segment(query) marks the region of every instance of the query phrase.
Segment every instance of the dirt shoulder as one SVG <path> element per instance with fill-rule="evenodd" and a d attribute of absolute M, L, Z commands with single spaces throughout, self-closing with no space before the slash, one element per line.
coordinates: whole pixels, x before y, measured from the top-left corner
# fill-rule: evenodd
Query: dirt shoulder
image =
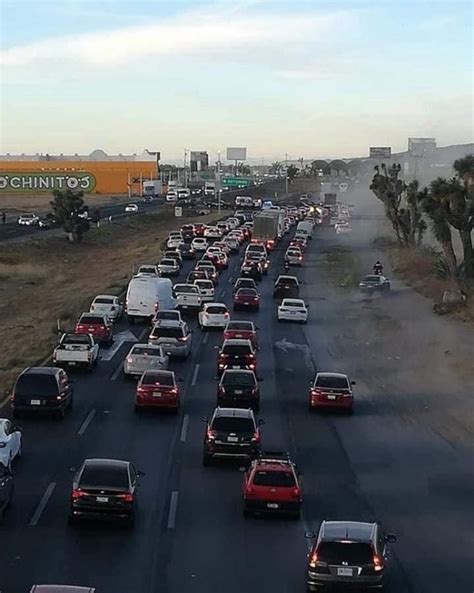
<path fill-rule="evenodd" d="M 169 231 L 180 227 L 187 219 L 175 219 L 170 212 L 136 217 L 89 231 L 81 244 L 69 244 L 64 236 L 44 238 L 20 244 L 0 246 L 0 333 L 2 337 L 2 348 L 0 354 L 0 400 L 5 397 L 18 373 L 27 366 L 37 363 L 51 353 L 57 338 L 57 318 L 64 328 L 72 328 L 79 315 L 88 310 L 91 300 L 99 293 L 119 294 L 124 290 L 136 266 L 143 263 L 156 263 L 160 257 L 160 245 Z M 214 214 L 199 218 L 205 222 L 217 218 Z"/>
<path fill-rule="evenodd" d="M 0 212 L 5 211 L 7 215 L 16 215 L 33 212 L 37 213 L 51 210 L 50 203 L 52 196 L 48 193 L 27 194 L 17 193 L 6 193 L 0 195 Z M 118 205 L 126 203 L 130 200 L 127 195 L 106 195 L 86 194 L 84 197 L 85 202 L 90 208 L 107 205 Z"/>

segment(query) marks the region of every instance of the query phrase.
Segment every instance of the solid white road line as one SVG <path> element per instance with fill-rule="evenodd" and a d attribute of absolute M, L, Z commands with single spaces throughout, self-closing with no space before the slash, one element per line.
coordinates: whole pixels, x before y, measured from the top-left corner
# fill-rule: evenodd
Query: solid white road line
<path fill-rule="evenodd" d="M 167 529 L 174 529 L 175 527 L 177 509 L 178 499 L 178 491 L 174 491 L 171 493 L 170 506 L 169 511 Z"/>
<path fill-rule="evenodd" d="M 29 523 L 29 526 L 36 526 L 38 523 L 42 513 L 44 510 L 56 486 L 56 482 L 51 482 L 46 489 L 40 502 L 32 518 Z"/>
<path fill-rule="evenodd" d="M 206 332 L 203 339 L 203 343 L 207 343 L 209 335 L 209 334 L 210 333 Z"/>
<path fill-rule="evenodd" d="M 138 342 L 141 343 L 143 342 L 143 340 L 147 334 L 148 333 L 150 332 L 150 328 L 149 327 L 145 327 L 141 333 L 140 333 L 138 338 Z"/>
<path fill-rule="evenodd" d="M 180 438 L 181 442 L 185 442 L 186 440 L 187 433 L 189 422 L 189 414 L 185 414 L 183 418 L 183 420 Z"/>
<path fill-rule="evenodd" d="M 77 434 L 81 437 L 85 432 L 91 421 L 96 413 L 96 409 L 94 408 L 89 411 L 89 412 L 82 424 Z"/>
<path fill-rule="evenodd" d="M 116 381 L 119 376 L 120 375 L 123 368 L 123 363 L 120 363 L 114 372 L 111 377 L 111 381 Z"/>
<path fill-rule="evenodd" d="M 191 384 L 191 386 L 195 386 L 196 384 L 197 379 L 200 367 L 200 363 L 196 363 L 193 374 Z"/>

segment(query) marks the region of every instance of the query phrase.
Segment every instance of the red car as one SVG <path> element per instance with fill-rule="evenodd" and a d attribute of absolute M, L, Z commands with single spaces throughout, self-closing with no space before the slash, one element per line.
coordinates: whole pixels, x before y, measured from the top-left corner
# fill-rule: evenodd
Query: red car
<path fill-rule="evenodd" d="M 302 491 L 298 479 L 298 470 L 287 454 L 276 452 L 262 452 L 258 458 L 252 462 L 243 479 L 243 513 L 246 517 L 252 514 L 268 513 L 277 514 L 286 514 L 297 520 L 300 516 L 300 512 L 302 500 Z"/>
<path fill-rule="evenodd" d="M 315 378 L 310 388 L 309 395 L 309 410 L 322 408 L 331 409 L 340 409 L 352 413 L 354 401 L 352 387 L 356 382 L 350 381 L 346 375 L 338 373 L 321 372 L 316 374 Z"/>
<path fill-rule="evenodd" d="M 135 399 L 135 411 L 145 408 L 163 408 L 170 409 L 177 413 L 180 401 L 180 390 L 176 380 L 174 371 L 156 370 L 144 372 L 138 384 Z"/>
<path fill-rule="evenodd" d="M 253 322 L 245 321 L 229 321 L 225 328 L 224 327 L 223 338 L 224 340 L 229 339 L 246 339 L 250 340 L 255 350 L 258 348 L 258 337 L 257 333 L 256 328 Z"/>
<path fill-rule="evenodd" d="M 258 311 L 260 306 L 260 297 L 258 293 L 255 289 L 251 288 L 239 288 L 236 292 L 233 297 L 233 309 L 236 310 L 241 309 L 239 308 L 252 309 Z"/>
<path fill-rule="evenodd" d="M 204 237 L 204 233 L 206 226 L 205 224 L 201 223 L 197 223 L 195 224 L 194 225 L 194 236 L 197 237 Z"/>
<path fill-rule="evenodd" d="M 109 345 L 113 343 L 113 323 L 106 315 L 102 315 L 89 313 L 83 313 L 75 326 L 74 333 L 79 334 L 90 334 L 96 342 Z"/>
<path fill-rule="evenodd" d="M 290 241 L 289 246 L 290 247 L 295 247 L 300 249 L 302 253 L 303 252 L 304 252 L 306 248 L 306 240 L 302 239 L 294 239 Z"/>

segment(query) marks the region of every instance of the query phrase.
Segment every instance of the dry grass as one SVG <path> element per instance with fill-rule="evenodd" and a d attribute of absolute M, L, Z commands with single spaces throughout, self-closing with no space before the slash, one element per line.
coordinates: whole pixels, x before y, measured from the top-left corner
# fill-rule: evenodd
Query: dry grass
<path fill-rule="evenodd" d="M 325 277 L 329 284 L 339 289 L 350 290 L 358 286 L 359 280 L 359 262 L 357 257 L 349 247 L 336 246 L 329 249 L 323 253 L 321 262 Z"/>
<path fill-rule="evenodd" d="M 157 262 L 160 257 L 160 245 L 169 231 L 187 222 L 185 218 L 177 220 L 169 213 L 126 218 L 119 223 L 91 230 L 80 244 L 69 244 L 65 237 L 51 237 L 16 245 L 0 246 L 0 334 L 2 338 L 2 349 L 0 353 L 0 400 L 10 388 L 17 374 L 25 367 L 36 363 L 50 355 L 56 341 L 56 323 L 59 318 L 64 329 L 72 328 L 79 315 L 88 308 L 95 295 L 105 292 L 119 295 L 124 290 L 132 273 L 133 267 L 143 263 Z M 205 222 L 215 218 L 215 214 L 199 219 Z"/>
<path fill-rule="evenodd" d="M 29 193 L 8 193 L 0 195 L 0 212 L 5 211 L 8 215 L 32 212 L 42 212 L 50 210 L 50 202 L 52 198 L 51 194 L 47 193 L 39 193 L 35 194 Z M 87 194 L 84 198 L 86 204 L 91 207 L 126 203 L 129 201 L 127 195 L 119 196 Z"/>

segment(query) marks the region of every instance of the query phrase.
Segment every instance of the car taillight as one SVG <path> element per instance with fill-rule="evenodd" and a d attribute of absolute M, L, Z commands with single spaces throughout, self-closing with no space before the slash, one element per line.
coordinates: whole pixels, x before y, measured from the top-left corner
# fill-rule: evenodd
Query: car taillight
<path fill-rule="evenodd" d="M 229 313 L 227 312 L 225 312 L 224 315 L 224 317 L 229 317 Z"/>
<path fill-rule="evenodd" d="M 118 498 L 125 501 L 126 502 L 133 502 L 134 498 L 133 494 L 129 493 L 124 493 L 126 494 L 121 494 L 117 495 L 117 499 Z"/>
<path fill-rule="evenodd" d="M 312 389 L 311 391 L 311 395 L 314 396 L 320 396 L 322 395 L 322 391 L 321 391 L 317 389 Z"/>
<path fill-rule="evenodd" d="M 186 342 L 188 340 L 189 336 L 186 336 L 178 338 L 178 341 L 182 342 Z"/>
<path fill-rule="evenodd" d="M 218 390 L 220 394 L 225 394 L 225 387 L 223 385 L 219 385 Z"/>
<path fill-rule="evenodd" d="M 76 331 L 81 331 L 85 329 L 84 325 L 80 324 L 79 323 L 76 327 Z"/>
<path fill-rule="evenodd" d="M 378 572 L 379 571 L 383 570 L 383 561 L 381 557 L 379 555 L 375 554 L 374 553 L 373 560 L 374 566 L 374 570 Z"/>
<path fill-rule="evenodd" d="M 298 488 L 296 487 L 294 487 L 291 492 L 291 497 L 299 499 L 300 497 L 300 492 Z"/>
<path fill-rule="evenodd" d="M 15 392 L 12 392 L 11 395 L 11 402 L 14 402 L 16 397 L 15 394 Z"/>
<path fill-rule="evenodd" d="M 214 441 L 216 437 L 216 431 L 212 430 L 213 429 L 208 428 L 207 433 L 207 440 L 212 441 Z"/>
<path fill-rule="evenodd" d="M 74 489 L 72 492 L 72 498 L 74 499 L 78 499 L 82 497 L 87 495 L 87 493 L 82 491 L 79 489 Z"/>
<path fill-rule="evenodd" d="M 344 392 L 342 395 L 342 397 L 352 397 L 352 395 L 350 391 L 346 391 L 348 392 Z"/>
<path fill-rule="evenodd" d="M 317 564 L 318 560 L 318 554 L 316 550 L 314 550 L 311 554 L 309 562 L 310 567 L 315 568 Z"/>
<path fill-rule="evenodd" d="M 130 355 L 127 359 L 127 361 L 129 364 L 133 363 L 133 357 L 131 356 Z"/>
<path fill-rule="evenodd" d="M 156 313 L 159 309 L 159 302 L 155 302 L 154 306 L 154 310 Z"/>
<path fill-rule="evenodd" d="M 254 432 L 254 434 L 251 440 L 253 443 L 261 441 L 260 440 L 260 436 L 258 432 Z"/>
<path fill-rule="evenodd" d="M 137 389 L 137 395 L 145 395 L 147 393 L 147 389 L 143 387 L 139 386 Z"/>
<path fill-rule="evenodd" d="M 255 495 L 256 492 L 253 486 L 248 486 L 245 491 L 246 496 L 251 496 Z"/>

